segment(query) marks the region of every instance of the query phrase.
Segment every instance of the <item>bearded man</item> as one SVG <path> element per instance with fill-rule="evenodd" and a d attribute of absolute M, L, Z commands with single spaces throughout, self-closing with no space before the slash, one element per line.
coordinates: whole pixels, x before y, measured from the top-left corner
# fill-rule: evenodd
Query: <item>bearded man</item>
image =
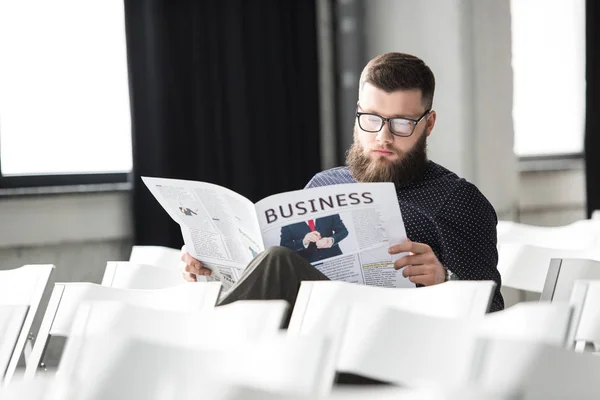
<path fill-rule="evenodd" d="M 368 62 L 361 75 L 354 131 L 354 142 L 347 154 L 347 166 L 335 168 L 319 173 L 308 183 L 307 188 L 358 182 L 394 182 L 409 241 L 390 246 L 390 254 L 411 253 L 395 262 L 396 269 L 418 286 L 435 285 L 451 279 L 470 280 L 493 280 L 498 284 L 489 311 L 497 311 L 505 308 L 500 292 L 501 278 L 497 268 L 496 228 L 497 218 L 493 207 L 475 186 L 427 158 L 426 145 L 435 125 L 436 113 L 432 108 L 436 80 L 429 67 L 420 58 L 402 53 L 385 53 Z M 286 299 L 293 307 L 301 280 L 327 280 L 328 278 L 296 253 L 285 248 L 274 247 L 258 255 L 245 270 L 244 275 L 219 303 L 224 304 L 243 299 Z M 210 275 L 210 271 L 186 252 L 182 250 L 182 266 L 185 280 L 195 281 L 195 274 Z"/>

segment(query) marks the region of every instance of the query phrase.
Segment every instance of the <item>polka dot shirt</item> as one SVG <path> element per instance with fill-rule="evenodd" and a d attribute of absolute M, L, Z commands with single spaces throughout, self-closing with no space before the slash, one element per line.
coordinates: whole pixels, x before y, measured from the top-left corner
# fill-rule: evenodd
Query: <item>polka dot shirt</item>
<path fill-rule="evenodd" d="M 440 262 L 461 280 L 494 280 L 497 285 L 490 309 L 495 312 L 504 308 L 504 303 L 500 292 L 501 278 L 497 268 L 498 256 L 496 244 L 497 236 L 496 231 L 497 219 L 495 211 L 489 202 L 475 186 L 443 167 L 429 160 L 429 165 L 421 179 L 401 187 L 397 187 L 397 195 L 408 238 L 413 241 L 428 244 L 436 255 Z M 315 187 L 356 182 L 351 175 L 347 167 L 338 167 L 320 173 L 314 176 L 306 187 Z"/>

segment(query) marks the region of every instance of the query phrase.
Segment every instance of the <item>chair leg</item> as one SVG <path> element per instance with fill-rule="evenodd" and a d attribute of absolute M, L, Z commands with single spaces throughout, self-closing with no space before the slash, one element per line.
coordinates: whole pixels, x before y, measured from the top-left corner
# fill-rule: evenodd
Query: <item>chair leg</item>
<path fill-rule="evenodd" d="M 50 335 L 50 331 L 52 327 L 62 296 L 64 289 L 64 285 L 56 284 L 52 293 L 52 294 L 41 325 L 29 359 L 27 360 L 24 378 L 27 379 L 33 379 L 43 359 L 47 346 Z"/>

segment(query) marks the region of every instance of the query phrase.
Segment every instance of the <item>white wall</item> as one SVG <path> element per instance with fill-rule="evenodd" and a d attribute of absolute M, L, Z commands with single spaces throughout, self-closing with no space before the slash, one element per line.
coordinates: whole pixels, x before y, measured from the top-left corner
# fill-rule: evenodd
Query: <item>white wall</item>
<path fill-rule="evenodd" d="M 430 158 L 475 183 L 494 205 L 500 217 L 512 218 L 517 201 L 517 183 L 516 160 L 513 152 L 511 43 L 509 1 L 473 0 L 369 0 L 365 5 L 367 57 L 371 58 L 383 52 L 394 51 L 411 53 L 423 59 L 432 69 L 436 77 L 436 91 L 433 108 L 438 112 L 437 123 L 428 145 Z"/>
<path fill-rule="evenodd" d="M 586 218 L 585 179 L 583 168 L 560 171 L 542 171 L 522 172 L 520 181 L 519 220 L 524 223 L 543 226 L 554 226 L 565 225 Z"/>

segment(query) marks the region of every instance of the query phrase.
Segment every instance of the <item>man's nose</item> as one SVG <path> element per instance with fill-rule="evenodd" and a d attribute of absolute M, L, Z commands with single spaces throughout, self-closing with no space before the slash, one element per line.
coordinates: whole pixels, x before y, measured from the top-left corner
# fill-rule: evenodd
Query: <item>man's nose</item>
<path fill-rule="evenodd" d="M 376 136 L 376 140 L 381 144 L 387 144 L 392 143 L 394 138 L 392 134 L 389 129 L 389 124 L 386 122 L 382 128 L 377 134 Z"/>

